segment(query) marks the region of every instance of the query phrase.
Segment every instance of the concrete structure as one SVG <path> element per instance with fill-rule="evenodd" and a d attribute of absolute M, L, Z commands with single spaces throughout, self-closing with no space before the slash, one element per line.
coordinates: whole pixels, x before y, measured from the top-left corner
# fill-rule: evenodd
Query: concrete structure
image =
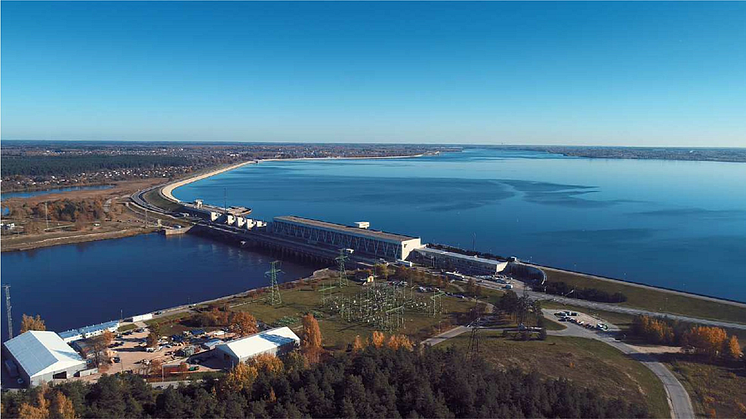
<path fill-rule="evenodd" d="M 494 275 L 503 271 L 508 265 L 508 261 L 501 261 L 472 256 L 430 248 L 421 248 L 416 251 L 412 258 L 423 265 L 450 270 L 455 270 L 468 275 Z"/>
<path fill-rule="evenodd" d="M 145 314 L 132 316 L 131 321 L 132 322 L 138 322 L 143 321 L 150 320 L 153 318 L 153 314 L 152 313 L 149 313 Z"/>
<path fill-rule="evenodd" d="M 43 382 L 50 382 L 54 379 L 66 379 L 74 376 L 86 369 L 86 362 L 66 343 L 56 333 L 48 331 L 28 331 L 4 343 L 3 350 L 6 361 L 11 361 L 15 366 L 18 373 L 26 385 L 34 386 L 39 385 Z"/>
<path fill-rule="evenodd" d="M 238 364 L 246 361 L 260 354 L 270 354 L 278 356 L 285 354 L 293 350 L 300 345 L 300 339 L 292 330 L 287 327 L 281 327 L 262 332 L 254 335 L 221 344 L 215 347 L 215 355 L 223 364 L 227 368 L 231 368 Z"/>
<path fill-rule="evenodd" d="M 369 229 L 365 222 L 362 222 L 365 227 L 353 227 L 294 216 L 280 216 L 273 219 L 270 229 L 273 234 L 316 246 L 321 246 L 331 249 L 349 248 L 354 251 L 355 256 L 365 256 L 375 259 L 381 258 L 392 261 L 399 259 L 405 259 L 412 251 L 422 247 L 420 238 L 407 236 Z"/>

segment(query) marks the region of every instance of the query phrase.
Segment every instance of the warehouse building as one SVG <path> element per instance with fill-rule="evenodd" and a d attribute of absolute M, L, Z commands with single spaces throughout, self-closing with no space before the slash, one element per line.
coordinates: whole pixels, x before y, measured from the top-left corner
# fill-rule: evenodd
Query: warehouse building
<path fill-rule="evenodd" d="M 391 261 L 406 259 L 412 251 L 422 247 L 420 238 L 407 236 L 375 230 L 369 230 L 369 222 L 358 222 L 354 227 L 294 216 L 281 216 L 275 217 L 270 229 L 276 235 L 289 238 L 316 246 L 323 246 L 334 250 L 343 248 L 353 250 L 355 255 L 365 256 L 375 259 L 382 258 Z"/>
<path fill-rule="evenodd" d="M 263 354 L 270 354 L 278 356 L 285 354 L 293 350 L 300 345 L 300 339 L 289 327 L 281 327 L 262 332 L 251 336 L 220 344 L 215 347 L 215 356 L 221 361 L 225 368 L 231 368 L 256 356 Z"/>
<path fill-rule="evenodd" d="M 65 379 L 75 376 L 81 371 L 86 370 L 86 362 L 66 343 L 55 332 L 47 331 L 29 331 L 9 340 L 3 344 L 4 363 L 11 375 L 18 374 L 25 385 L 35 386 L 45 382 L 51 382 L 55 379 Z"/>
<path fill-rule="evenodd" d="M 503 271 L 508 266 L 508 262 L 499 260 L 489 259 L 452 252 L 425 247 L 417 250 L 412 259 L 426 266 L 454 271 L 469 275 L 494 275 Z"/>

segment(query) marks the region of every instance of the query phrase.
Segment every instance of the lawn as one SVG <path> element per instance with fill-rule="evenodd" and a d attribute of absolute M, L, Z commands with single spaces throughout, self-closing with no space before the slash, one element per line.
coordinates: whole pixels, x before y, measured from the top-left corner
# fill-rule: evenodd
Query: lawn
<path fill-rule="evenodd" d="M 231 311 L 245 311 L 250 313 L 259 321 L 271 326 L 286 325 L 298 333 L 301 329 L 301 317 L 308 312 L 312 312 L 319 322 L 325 348 L 332 350 L 346 349 L 348 343 L 352 343 L 356 335 L 367 339 L 376 329 L 366 324 L 348 322 L 339 316 L 323 309 L 321 292 L 313 289 L 312 283 L 306 283 L 291 289 L 281 290 L 282 303 L 275 306 L 268 304 L 264 298 L 268 293 L 255 297 L 237 297 L 225 300 L 219 304 L 225 303 Z M 415 341 L 420 341 L 436 333 L 441 329 L 455 323 L 474 307 L 474 302 L 443 296 L 443 313 L 435 317 L 428 313 L 407 309 L 403 328 L 395 332 L 405 334 Z M 185 326 L 182 321 L 193 313 L 180 313 L 172 316 L 165 316 L 146 323 L 157 323 L 161 325 L 162 335 L 168 335 L 195 328 Z M 352 282 L 346 287 L 333 289 L 335 295 L 353 296 L 361 289 L 360 285 Z M 425 299 L 430 294 L 415 294 Z M 202 329 L 209 331 L 215 328 L 203 327 Z"/>
<path fill-rule="evenodd" d="M 609 398 L 619 397 L 629 402 L 644 402 L 654 417 L 670 417 L 666 394 L 662 384 L 656 376 L 645 366 L 602 342 L 582 338 L 549 336 L 545 341 L 534 340 L 526 342 L 503 338 L 500 332 L 481 331 L 480 354 L 488 360 L 501 367 L 518 367 L 527 371 L 535 371 L 546 377 L 567 379 L 592 389 Z M 442 343 L 439 347 L 454 346 L 468 348 L 470 337 L 467 333 Z"/>
<path fill-rule="evenodd" d="M 686 388 L 690 395 L 695 409 L 695 413 L 699 416 L 720 417 L 746 417 L 746 373 L 742 363 L 731 366 L 708 364 L 683 355 L 667 357 L 664 363 L 670 368 Z"/>
<path fill-rule="evenodd" d="M 550 281 L 561 281 L 575 287 L 594 288 L 611 293 L 620 292 L 627 296 L 628 300 L 620 305 L 653 311 L 677 314 L 701 318 L 728 321 L 746 324 L 746 308 L 724 303 L 712 301 L 631 285 L 591 278 L 585 275 L 555 270 L 547 268 L 542 268 Z"/>

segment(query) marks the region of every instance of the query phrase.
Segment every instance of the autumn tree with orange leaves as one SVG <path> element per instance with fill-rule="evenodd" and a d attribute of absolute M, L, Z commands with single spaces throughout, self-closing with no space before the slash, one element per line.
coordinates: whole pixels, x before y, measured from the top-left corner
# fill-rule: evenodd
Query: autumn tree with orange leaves
<path fill-rule="evenodd" d="M 401 334 L 396 335 L 392 335 L 389 339 L 387 345 L 391 349 L 396 350 L 400 349 L 413 350 L 413 345 L 409 338 Z"/>
<path fill-rule="evenodd" d="M 303 330 L 303 334 L 301 342 L 301 349 L 303 353 L 307 358 L 310 363 L 317 363 L 322 351 L 322 337 L 318 322 L 311 313 L 308 313 L 302 317 Z"/>
<path fill-rule="evenodd" d="M 716 358 L 720 352 L 727 337 L 725 330 L 716 327 L 698 326 L 692 328 L 683 335 L 682 340 L 682 346 L 696 354 L 704 355 L 710 358 Z"/>
<path fill-rule="evenodd" d="M 371 342 L 371 343 L 374 347 L 379 348 L 383 347 L 383 346 L 385 342 L 385 336 L 382 332 L 376 331 L 374 331 L 372 335 Z"/>
<path fill-rule="evenodd" d="M 43 321 L 39 315 L 37 315 L 34 317 L 23 314 L 22 319 L 21 329 L 20 333 L 24 333 L 28 331 L 46 331 L 46 328 L 44 320 Z"/>
<path fill-rule="evenodd" d="M 738 339 L 734 334 L 728 339 L 723 342 L 722 356 L 725 360 L 732 361 L 738 361 L 743 354 Z"/>
<path fill-rule="evenodd" d="M 240 336 L 246 336 L 258 333 L 258 329 L 257 322 L 253 315 L 247 312 L 236 312 L 231 316 L 230 321 L 230 330 L 236 333 Z"/>

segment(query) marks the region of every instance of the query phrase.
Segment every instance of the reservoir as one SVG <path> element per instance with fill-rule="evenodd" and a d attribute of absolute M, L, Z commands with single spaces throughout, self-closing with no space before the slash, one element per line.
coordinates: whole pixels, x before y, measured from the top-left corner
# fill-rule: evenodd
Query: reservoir
<path fill-rule="evenodd" d="M 346 224 L 369 220 L 372 228 L 422 237 L 423 241 L 449 244 L 519 258 L 546 265 L 746 302 L 746 164 L 736 163 L 578 158 L 537 152 L 469 148 L 463 152 L 416 158 L 386 159 L 273 161 L 247 166 L 178 188 L 173 194 L 184 201 L 199 198 L 211 203 L 252 207 L 254 217 L 267 220 L 278 215 L 295 215 Z"/>
<path fill-rule="evenodd" d="M 267 220 L 278 215 L 296 215 L 347 224 L 368 220 L 373 228 L 422 237 L 423 241 L 449 244 L 524 259 L 542 264 L 746 302 L 746 164 L 733 163 L 587 159 L 533 152 L 468 149 L 463 152 L 417 158 L 342 160 L 273 161 L 250 165 L 178 188 L 173 193 L 182 200 L 204 199 L 207 203 L 250 206 L 254 217 Z M 59 331 L 112 319 L 155 310 L 223 296 L 266 285 L 264 274 L 273 258 L 196 236 L 142 235 L 128 238 L 60 246 L 22 252 L 1 253 L 2 284 L 10 284 L 16 333 L 23 314 L 40 314 L 50 330 Z M 284 261 L 282 282 L 311 274 L 314 268 Z M 3 340 L 7 332 L 3 322 Z"/>
<path fill-rule="evenodd" d="M 47 330 L 59 331 L 120 318 L 120 309 L 125 317 L 188 303 L 207 300 L 268 285 L 264 274 L 273 258 L 268 255 L 251 252 L 216 241 L 190 235 L 165 237 L 156 233 L 125 238 L 44 248 L 31 251 L 2 253 L 2 283 L 10 285 L 15 333 L 19 332 L 22 314 L 39 314 L 46 322 Z M 278 279 L 282 282 L 310 275 L 315 268 L 283 261 L 282 268 L 284 272 Z M 3 317 L 3 341 L 7 338 L 6 321 Z M 2 295 L 2 312 L 5 317 L 5 299 Z"/>

